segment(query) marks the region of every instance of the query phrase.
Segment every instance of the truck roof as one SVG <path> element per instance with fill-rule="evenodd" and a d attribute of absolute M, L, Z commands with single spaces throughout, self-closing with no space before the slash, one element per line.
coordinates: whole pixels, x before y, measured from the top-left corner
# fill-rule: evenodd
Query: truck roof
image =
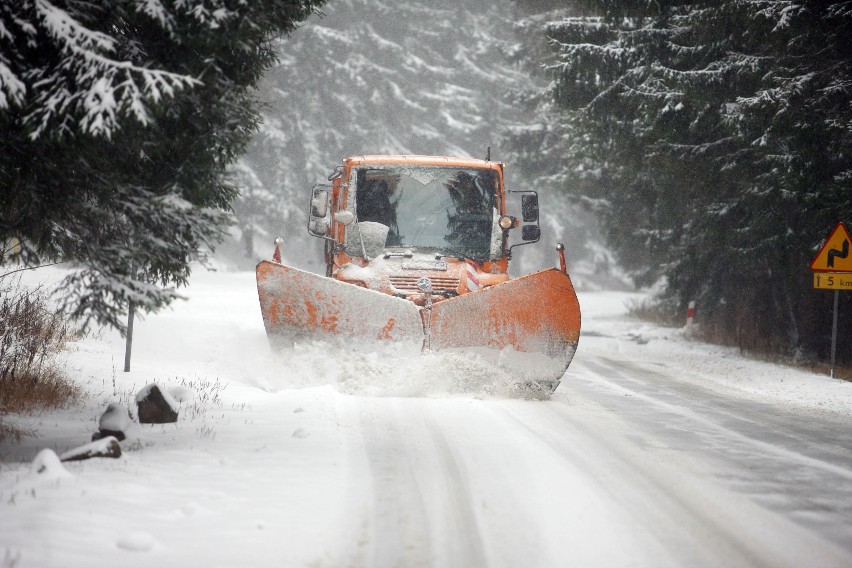
<path fill-rule="evenodd" d="M 502 170 L 504 166 L 503 162 L 490 161 L 466 157 L 432 156 L 419 155 L 362 155 L 345 158 L 344 162 L 351 165 L 372 164 L 398 164 L 413 165 L 436 166 L 446 166 L 470 168 L 474 168 L 497 169 Z"/>

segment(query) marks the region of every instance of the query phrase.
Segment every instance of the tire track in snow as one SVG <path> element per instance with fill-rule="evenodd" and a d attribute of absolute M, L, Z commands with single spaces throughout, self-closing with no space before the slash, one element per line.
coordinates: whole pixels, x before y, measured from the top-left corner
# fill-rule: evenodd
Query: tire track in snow
<path fill-rule="evenodd" d="M 470 501 L 466 480 L 445 437 L 428 408 L 430 401 L 417 399 L 377 399 L 357 399 L 360 410 L 360 426 L 370 471 L 373 497 L 370 535 L 371 557 L 370 566 L 407 567 L 452 565 L 476 567 L 486 565 L 482 544 Z"/>
<path fill-rule="evenodd" d="M 685 474 L 701 477 L 715 487 L 740 498 L 731 500 L 732 507 L 754 505 L 806 530 L 815 538 L 826 539 L 827 557 L 842 565 L 849 563 L 852 550 L 852 474 L 849 467 L 849 439 L 839 440 L 832 421 L 785 412 L 783 408 L 726 395 L 678 379 L 639 364 L 598 357 L 594 360 L 584 360 L 574 368 L 560 395 L 588 400 L 619 417 L 626 425 L 625 435 L 637 449 L 662 455 L 680 462 Z M 840 546 L 845 552 L 833 548 L 828 541 Z M 810 538 L 792 534 L 790 538 Z"/>
<path fill-rule="evenodd" d="M 714 462 L 718 477 L 728 486 L 826 536 L 846 549 L 852 549 L 852 445 L 847 428 L 823 417 L 787 412 L 783 407 L 726 396 L 637 365 L 602 359 L 602 366 L 592 363 L 586 366 L 598 375 L 597 386 L 590 382 L 582 390 L 601 400 L 600 389 L 630 393 L 629 397 L 609 397 L 608 406 L 628 416 L 636 413 L 630 399 L 640 400 L 656 408 L 662 420 L 645 425 L 654 439 L 665 440 L 673 448 L 701 456 L 704 462 Z M 673 431 L 688 431 L 691 439 L 673 436 Z"/>
<path fill-rule="evenodd" d="M 852 439 L 843 425 L 823 417 L 786 411 L 782 406 L 742 399 L 717 393 L 694 384 L 686 383 L 659 371 L 635 362 L 598 358 L 587 364 L 587 369 L 608 382 L 610 388 L 623 388 L 632 395 L 642 397 L 670 411 L 717 429 L 721 428 L 731 436 L 740 436 L 765 450 L 777 453 L 786 458 L 799 460 L 804 464 L 852 480 Z"/>
<path fill-rule="evenodd" d="M 555 402 L 541 408 L 534 416 L 527 413 L 512 413 L 509 417 L 536 437 L 562 459 L 580 469 L 599 492 L 609 497 L 606 507 L 616 512 L 620 528 L 630 530 L 625 536 L 634 538 L 633 546 L 641 549 L 640 559 L 654 558 L 654 566 L 761 566 L 760 562 L 725 531 L 722 522 L 702 517 L 699 504 L 685 502 L 676 495 L 665 476 L 654 475 L 648 462 L 623 450 L 616 441 L 615 417 L 605 426 L 596 423 L 600 416 L 591 421 L 586 413 L 577 417 L 554 406 L 560 404 Z M 607 551 L 602 550 L 601 565 L 612 565 L 606 557 Z M 607 527 L 596 527 L 589 531 L 602 531 Z M 639 560 L 638 565 L 647 566 L 646 560 Z"/>
<path fill-rule="evenodd" d="M 550 402 L 535 411 L 520 406 L 507 413 L 510 418 L 533 434 L 563 459 L 585 472 L 588 480 L 601 492 L 609 495 L 608 507 L 618 512 L 614 530 L 627 530 L 624 535 L 630 546 L 638 550 L 636 566 L 771 566 L 776 567 L 809 565 L 848 566 L 849 555 L 812 533 L 730 491 L 709 479 L 685 469 L 676 456 L 635 446 L 631 436 L 634 427 L 607 413 L 582 411 L 559 402 Z M 616 565 L 603 556 L 596 565 Z M 588 528 L 590 534 L 608 527 Z"/>

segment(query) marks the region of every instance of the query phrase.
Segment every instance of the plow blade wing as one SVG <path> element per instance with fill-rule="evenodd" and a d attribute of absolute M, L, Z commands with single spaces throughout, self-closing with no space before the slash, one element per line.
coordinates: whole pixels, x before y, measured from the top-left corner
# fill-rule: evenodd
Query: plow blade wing
<path fill-rule="evenodd" d="M 555 388 L 574 356 L 580 333 L 580 307 L 570 278 L 560 270 L 550 269 L 511 280 L 505 283 L 439 302 L 434 305 L 430 325 L 430 343 L 432 350 L 486 347 L 501 352 L 500 364 L 515 372 L 540 377 L 545 388 Z"/>
<path fill-rule="evenodd" d="M 416 340 L 419 344 L 423 338 L 423 326 L 418 307 L 405 300 L 272 262 L 261 261 L 256 270 L 259 300 L 267 335 L 272 343 L 288 341 L 302 337 L 328 338 L 335 335 L 384 340 Z"/>

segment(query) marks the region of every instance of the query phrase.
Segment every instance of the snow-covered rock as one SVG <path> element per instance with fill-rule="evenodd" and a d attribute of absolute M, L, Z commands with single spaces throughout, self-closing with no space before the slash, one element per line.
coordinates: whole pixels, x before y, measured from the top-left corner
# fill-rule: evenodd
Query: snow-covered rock
<path fill-rule="evenodd" d="M 177 402 L 184 403 L 188 403 L 193 401 L 195 397 L 195 391 L 192 389 L 183 385 L 172 385 L 168 387 L 168 392 Z"/>
<path fill-rule="evenodd" d="M 136 397 L 138 419 L 140 423 L 172 423 L 177 421 L 179 409 L 179 405 L 168 391 L 162 389 L 155 383 L 151 383 L 139 391 Z"/>
<path fill-rule="evenodd" d="M 120 403 L 109 403 L 108 407 L 99 420 L 99 431 L 93 435 L 92 441 L 100 440 L 109 436 L 113 436 L 119 441 L 125 440 L 127 431 L 132 424 L 128 408 Z"/>
<path fill-rule="evenodd" d="M 30 470 L 35 474 L 44 479 L 59 479 L 72 476 L 61 464 L 60 459 L 54 451 L 46 447 L 38 453 L 34 459 Z"/>

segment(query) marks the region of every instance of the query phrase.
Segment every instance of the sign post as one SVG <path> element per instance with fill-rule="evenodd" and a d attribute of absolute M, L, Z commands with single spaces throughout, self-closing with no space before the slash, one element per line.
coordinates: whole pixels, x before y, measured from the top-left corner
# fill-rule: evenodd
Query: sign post
<path fill-rule="evenodd" d="M 835 379 L 835 369 L 837 337 L 838 310 L 839 298 L 839 290 L 835 289 L 834 294 L 833 319 L 832 330 L 831 355 L 831 368 L 830 377 Z"/>
<path fill-rule="evenodd" d="M 831 349 L 831 367 L 830 374 L 831 378 L 835 378 L 836 368 L 836 354 L 839 294 L 839 290 L 852 290 L 852 255 L 850 255 L 850 235 L 843 222 L 838 222 L 821 248 L 810 264 L 810 268 L 814 273 L 814 289 L 832 289 L 834 292 Z"/>

